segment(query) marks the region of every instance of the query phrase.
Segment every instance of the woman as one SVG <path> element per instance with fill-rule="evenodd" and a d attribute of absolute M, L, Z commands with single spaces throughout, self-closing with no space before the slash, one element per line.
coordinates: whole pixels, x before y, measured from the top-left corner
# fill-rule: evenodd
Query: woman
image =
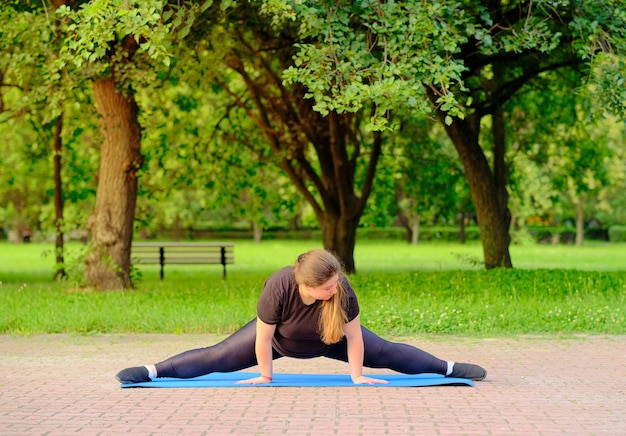
<path fill-rule="evenodd" d="M 210 347 L 187 351 L 156 364 L 124 369 L 115 376 L 123 384 L 145 382 L 160 377 L 190 378 L 214 372 L 232 372 L 258 365 L 261 375 L 237 383 L 256 384 L 272 383 L 272 360 L 285 356 L 297 358 L 310 358 L 322 356 L 347 362 L 352 380 L 355 384 L 387 383 L 386 381 L 363 376 L 363 367 L 386 368 L 406 374 L 435 373 L 447 376 L 483 380 L 487 372 L 478 365 L 445 361 L 410 345 L 386 341 L 360 325 L 358 299 L 343 272 L 339 260 L 328 251 L 317 249 L 300 255 L 293 267 L 286 267 L 271 275 L 266 281 L 257 305 L 257 318 L 223 341 Z"/>

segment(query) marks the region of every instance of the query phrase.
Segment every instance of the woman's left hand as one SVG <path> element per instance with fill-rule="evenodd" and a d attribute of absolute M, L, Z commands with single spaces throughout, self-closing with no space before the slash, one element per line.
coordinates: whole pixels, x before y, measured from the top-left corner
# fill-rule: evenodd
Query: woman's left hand
<path fill-rule="evenodd" d="M 251 384 L 249 385 L 266 384 L 271 383 L 272 379 L 264 376 L 258 376 L 260 377 L 256 377 L 248 379 L 236 381 L 235 384 Z"/>
<path fill-rule="evenodd" d="M 390 383 L 386 380 L 372 378 L 361 375 L 361 376 L 354 378 L 353 381 L 354 384 L 386 384 Z"/>

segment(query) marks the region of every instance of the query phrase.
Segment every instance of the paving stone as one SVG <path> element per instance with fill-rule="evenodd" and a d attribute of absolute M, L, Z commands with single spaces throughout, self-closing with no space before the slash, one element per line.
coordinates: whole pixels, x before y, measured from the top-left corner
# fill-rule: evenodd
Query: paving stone
<path fill-rule="evenodd" d="M 188 389 L 121 389 L 113 376 L 124 367 L 156 362 L 185 350 L 213 344 L 224 337 L 211 335 L 100 335 L 96 336 L 46 335 L 28 337 L 0 335 L 0 435 L 177 435 L 365 435 L 404 434 L 481 435 L 626 434 L 626 336 L 543 336 L 483 339 L 441 336 L 390 339 L 411 343 L 444 359 L 474 362 L 488 368 L 488 378 L 474 387 L 452 386 L 412 388 L 364 387 L 328 388 Z M 273 364 L 275 372 L 347 373 L 347 364 L 320 358 L 307 360 L 280 359 Z M 377 369 L 365 371 L 374 374 L 388 371 Z"/>

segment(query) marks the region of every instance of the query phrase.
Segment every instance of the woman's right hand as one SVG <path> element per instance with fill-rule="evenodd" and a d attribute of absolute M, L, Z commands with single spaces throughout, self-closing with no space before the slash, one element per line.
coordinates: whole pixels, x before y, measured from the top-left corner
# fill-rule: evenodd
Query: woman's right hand
<path fill-rule="evenodd" d="M 235 384 L 247 384 L 251 385 L 262 384 L 266 384 L 271 383 L 271 379 L 267 377 L 263 376 L 258 376 L 260 377 L 256 377 L 235 382 Z"/>

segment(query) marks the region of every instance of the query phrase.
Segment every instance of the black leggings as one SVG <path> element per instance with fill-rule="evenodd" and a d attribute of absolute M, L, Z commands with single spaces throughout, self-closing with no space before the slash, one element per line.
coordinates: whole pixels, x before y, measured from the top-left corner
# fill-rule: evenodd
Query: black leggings
<path fill-rule="evenodd" d="M 156 364 L 157 373 L 158 377 L 190 378 L 214 372 L 232 372 L 251 367 L 257 365 L 255 350 L 256 328 L 256 318 L 221 342 L 209 347 L 187 351 Z M 372 368 L 386 368 L 399 372 L 408 374 L 429 373 L 445 374 L 447 370 L 447 362 L 417 348 L 406 344 L 389 342 L 381 338 L 366 328 L 362 327 L 364 346 L 364 366 Z M 346 338 L 331 346 L 329 351 L 322 356 L 342 361 L 348 362 Z M 273 350 L 273 359 L 284 357 L 276 351 Z"/>

